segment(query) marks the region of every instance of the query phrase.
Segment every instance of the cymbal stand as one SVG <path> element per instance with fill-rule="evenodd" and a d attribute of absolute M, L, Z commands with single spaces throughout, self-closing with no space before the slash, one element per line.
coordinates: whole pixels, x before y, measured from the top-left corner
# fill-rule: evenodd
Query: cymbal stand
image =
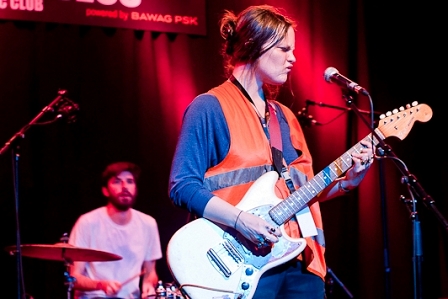
<path fill-rule="evenodd" d="M 0 156 L 11 149 L 13 178 L 15 207 L 16 235 L 16 244 L 17 252 L 16 256 L 17 274 L 17 294 L 19 299 L 26 299 L 25 289 L 23 279 L 22 259 L 19 220 L 19 170 L 20 146 L 19 141 L 25 138 L 25 134 L 30 127 L 34 125 L 53 123 L 59 118 L 66 117 L 69 122 L 74 121 L 75 115 L 73 114 L 79 110 L 78 105 L 65 97 L 66 93 L 66 90 L 59 90 L 58 95 L 50 104 L 43 108 L 41 112 L 35 117 L 28 124 L 23 127 L 8 140 L 0 150 Z M 48 121 L 38 122 L 49 113 L 54 113 L 54 119 Z"/>
<path fill-rule="evenodd" d="M 64 264 L 66 269 L 64 272 L 65 281 L 64 283 L 67 287 L 67 299 L 71 299 L 71 293 L 73 289 L 74 285 L 74 282 L 77 280 L 72 276 L 70 276 L 70 267 L 73 263 L 74 262 L 70 259 L 65 257 L 65 250 L 64 248 L 63 254 Z M 60 240 L 63 243 L 68 243 L 68 234 L 64 233 Z"/>
<path fill-rule="evenodd" d="M 66 269 L 65 273 L 64 271 L 65 281 L 64 283 L 67 287 L 67 299 L 71 299 L 71 293 L 73 289 L 74 285 L 74 282 L 77 280 L 72 276 L 70 276 L 70 267 L 71 263 L 67 261 L 64 262 Z"/>

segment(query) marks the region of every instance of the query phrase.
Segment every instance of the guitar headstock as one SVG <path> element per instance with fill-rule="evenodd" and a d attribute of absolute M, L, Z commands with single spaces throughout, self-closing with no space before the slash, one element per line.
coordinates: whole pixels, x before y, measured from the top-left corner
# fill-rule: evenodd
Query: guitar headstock
<path fill-rule="evenodd" d="M 392 136 L 396 137 L 402 140 L 407 136 L 411 129 L 415 121 L 424 122 L 429 121 L 432 117 L 432 109 L 428 105 L 424 104 L 419 104 L 416 102 L 414 102 L 410 105 L 406 105 L 406 108 L 402 107 L 393 110 L 381 115 L 378 124 L 378 128 L 384 136 L 385 138 Z"/>

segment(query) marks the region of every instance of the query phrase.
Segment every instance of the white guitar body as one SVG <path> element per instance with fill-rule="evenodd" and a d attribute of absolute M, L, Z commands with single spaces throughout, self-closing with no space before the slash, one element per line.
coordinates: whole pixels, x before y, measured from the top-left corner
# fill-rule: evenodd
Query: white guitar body
<path fill-rule="evenodd" d="M 260 249 L 240 235 L 234 229 L 224 226 L 218 225 L 204 218 L 199 218 L 187 224 L 175 233 L 168 244 L 167 253 L 168 264 L 175 280 L 180 284 L 180 288 L 184 294 L 193 299 L 250 299 L 255 292 L 258 281 L 264 272 L 295 257 L 304 250 L 306 243 L 304 239 L 293 239 L 288 236 L 281 224 L 282 238 L 271 247 Z M 270 209 L 281 201 L 274 193 L 274 187 L 278 177 L 277 173 L 273 171 L 265 174 L 254 183 L 237 206 L 239 208 L 272 222 L 267 214 Z"/>

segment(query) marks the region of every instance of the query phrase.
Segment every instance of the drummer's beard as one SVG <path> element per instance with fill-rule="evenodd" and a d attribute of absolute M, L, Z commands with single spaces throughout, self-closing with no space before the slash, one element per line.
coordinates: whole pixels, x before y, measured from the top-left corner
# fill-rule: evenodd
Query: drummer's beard
<path fill-rule="evenodd" d="M 117 209 L 121 211 L 126 211 L 133 207 L 134 204 L 136 199 L 136 194 L 132 194 L 127 191 L 125 191 L 115 195 L 111 195 L 109 198 L 109 202 Z"/>

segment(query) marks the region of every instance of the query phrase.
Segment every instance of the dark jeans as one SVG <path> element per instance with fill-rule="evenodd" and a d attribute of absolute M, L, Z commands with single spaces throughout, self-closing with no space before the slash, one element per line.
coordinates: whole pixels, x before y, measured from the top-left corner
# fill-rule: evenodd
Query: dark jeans
<path fill-rule="evenodd" d="M 301 262 L 295 260 L 270 269 L 263 274 L 260 279 L 255 293 L 252 299 L 325 299 L 325 282 L 318 276 L 305 270 Z"/>

